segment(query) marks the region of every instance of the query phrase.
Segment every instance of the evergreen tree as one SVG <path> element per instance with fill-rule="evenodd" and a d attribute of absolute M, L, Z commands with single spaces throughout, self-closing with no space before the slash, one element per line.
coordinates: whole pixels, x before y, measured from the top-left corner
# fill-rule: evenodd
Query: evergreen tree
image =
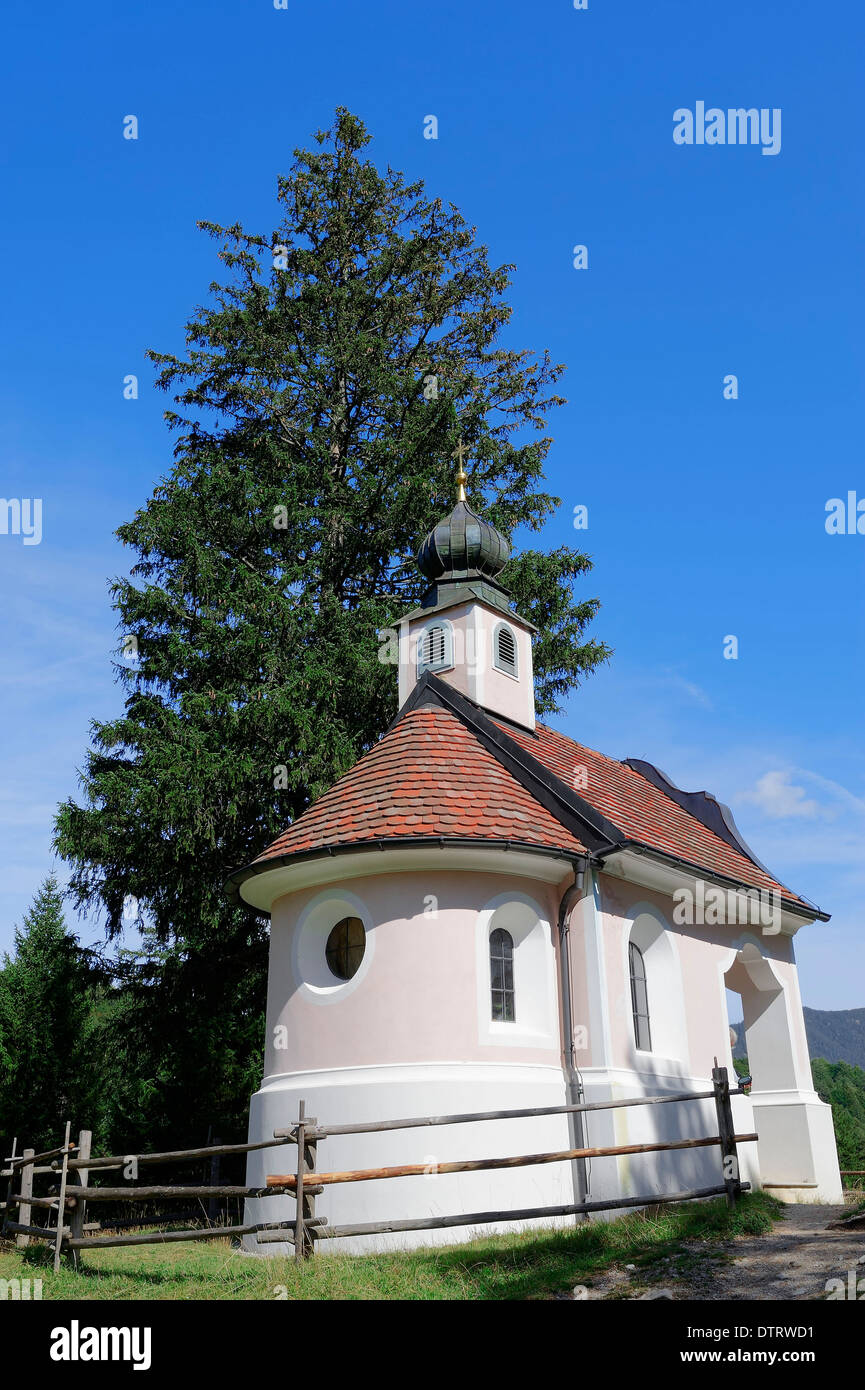
<path fill-rule="evenodd" d="M 176 943 L 153 1035 L 176 1080 L 195 1075 L 215 1120 L 230 1077 L 221 1074 L 219 1058 L 262 1026 L 265 925 L 226 900 L 226 872 L 252 858 L 374 742 L 396 710 L 396 672 L 380 660 L 381 633 L 418 600 L 424 586 L 411 561 L 418 542 L 454 500 L 452 455 L 461 434 L 471 450 L 469 501 L 506 534 L 537 531 L 559 503 L 540 486 L 550 440 L 543 432 L 561 370 L 544 355 L 502 347 L 510 266 L 493 267 L 459 212 L 389 168 L 382 173 L 363 154 L 369 138 L 360 120 L 342 109 L 278 185 L 280 224 L 269 236 L 201 223 L 218 242 L 227 275 L 187 326 L 185 355 L 151 354 L 177 407 L 165 415 L 177 435 L 174 468 L 119 536 L 137 555 L 130 575 L 112 589 L 124 640 L 138 656 L 116 666 L 127 695 L 122 717 L 94 725 L 81 802 L 70 799 L 59 810 L 55 843 L 72 868 L 71 889 L 78 907 L 103 910 L 110 937 L 121 933 L 124 902 L 134 900 L 159 941 Z M 585 634 L 598 600 L 574 598 L 571 582 L 591 567 L 587 556 L 563 546 L 549 555 L 524 548 L 501 574 L 522 613 L 540 628 L 535 657 L 539 709 L 549 711 L 610 652 Z"/>
<path fill-rule="evenodd" d="M 63 1120 L 85 1123 L 81 1101 L 88 1088 L 88 1063 L 82 1049 L 93 971 L 63 919 L 63 894 L 53 874 L 45 880 L 14 936 L 14 955 L 5 955 L 0 975 L 0 1062 L 3 1083 L 0 1089 L 0 1131 L 11 1139 L 15 1135 L 36 1148 L 54 1146 L 58 1141 Z"/>
<path fill-rule="evenodd" d="M 831 1104 L 840 1169 L 861 1172 L 865 1167 L 865 1070 L 845 1062 L 829 1062 L 822 1058 L 812 1059 L 812 1074 L 815 1088 L 821 1099 Z"/>

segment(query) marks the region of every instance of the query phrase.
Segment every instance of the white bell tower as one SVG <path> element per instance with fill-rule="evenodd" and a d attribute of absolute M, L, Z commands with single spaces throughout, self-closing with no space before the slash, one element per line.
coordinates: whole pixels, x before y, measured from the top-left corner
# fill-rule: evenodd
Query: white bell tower
<path fill-rule="evenodd" d="M 467 505 L 461 444 L 458 500 L 452 512 L 429 533 L 416 555 L 418 569 L 431 582 L 418 608 L 407 614 L 400 624 L 399 659 L 399 702 L 401 707 L 425 671 L 432 672 L 487 711 L 533 731 L 535 723 L 532 642 L 535 627 L 511 609 L 509 592 L 495 579 L 511 555 L 508 543 L 496 528 L 475 514 Z"/>

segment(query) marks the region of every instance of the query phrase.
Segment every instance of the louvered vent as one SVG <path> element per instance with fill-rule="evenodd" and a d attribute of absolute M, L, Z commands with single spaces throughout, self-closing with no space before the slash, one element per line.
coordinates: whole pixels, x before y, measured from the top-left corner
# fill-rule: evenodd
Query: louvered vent
<path fill-rule="evenodd" d="M 495 635 L 495 644 L 494 663 L 497 668 L 510 675 L 517 676 L 517 656 L 515 639 L 512 631 L 509 627 L 502 625 L 497 628 Z"/>
<path fill-rule="evenodd" d="M 452 664 L 450 648 L 450 628 L 441 625 L 437 625 L 427 629 L 423 634 L 419 646 L 419 656 L 418 663 L 419 669 L 429 669 L 433 670 L 448 667 Z"/>

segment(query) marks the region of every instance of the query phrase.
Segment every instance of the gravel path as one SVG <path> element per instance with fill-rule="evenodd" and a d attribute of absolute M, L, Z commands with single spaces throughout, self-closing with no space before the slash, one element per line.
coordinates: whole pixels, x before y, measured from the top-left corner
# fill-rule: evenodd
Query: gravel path
<path fill-rule="evenodd" d="M 790 1205 L 771 1233 L 760 1237 L 745 1236 L 703 1247 L 699 1242 L 683 1242 L 683 1252 L 646 1267 L 612 1269 L 588 1289 L 588 1299 L 617 1298 L 635 1299 L 662 1296 L 661 1289 L 675 1300 L 718 1301 L 755 1300 L 808 1301 L 827 1297 L 827 1280 L 840 1279 L 848 1289 L 848 1271 L 854 1271 L 861 1282 L 859 1298 L 865 1300 L 865 1227 L 851 1230 L 831 1230 L 826 1227 L 844 1214 L 844 1206 Z"/>

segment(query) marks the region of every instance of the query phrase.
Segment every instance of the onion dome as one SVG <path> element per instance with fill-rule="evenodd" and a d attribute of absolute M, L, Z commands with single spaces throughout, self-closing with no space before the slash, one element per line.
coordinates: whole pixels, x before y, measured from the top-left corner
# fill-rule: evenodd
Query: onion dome
<path fill-rule="evenodd" d="M 437 524 L 421 544 L 416 557 L 417 566 L 424 576 L 434 582 L 442 579 L 474 576 L 495 577 L 509 560 L 510 547 L 507 541 L 495 527 L 476 515 L 463 500 L 459 500 L 450 515 Z"/>
<path fill-rule="evenodd" d="M 416 555 L 416 563 L 421 573 L 434 583 L 440 580 L 482 577 L 493 578 L 503 569 L 510 556 L 510 544 L 495 527 L 475 514 L 467 505 L 465 487 L 467 475 L 464 469 L 464 457 L 468 449 L 461 439 L 454 456 L 459 460 L 457 503 L 450 515 L 437 524 L 422 543 Z"/>

